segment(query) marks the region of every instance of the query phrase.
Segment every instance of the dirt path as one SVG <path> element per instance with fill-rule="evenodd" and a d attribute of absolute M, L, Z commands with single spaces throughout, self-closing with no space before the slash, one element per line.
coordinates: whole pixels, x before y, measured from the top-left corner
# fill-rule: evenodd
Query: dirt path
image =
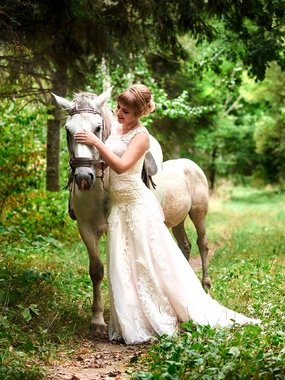
<path fill-rule="evenodd" d="M 48 374 L 45 380 L 103 380 L 107 379 L 124 380 L 131 379 L 127 372 L 127 371 L 130 360 L 134 362 L 147 350 L 148 345 L 134 346 L 128 346 L 124 344 L 110 342 L 107 336 L 96 340 L 83 340 L 80 351 L 72 356 L 65 357 L 64 355 L 58 358 L 58 362 L 59 363 L 48 369 Z M 194 271 L 200 269 L 201 265 L 200 257 L 194 257 L 189 260 Z M 210 257 L 213 253 L 212 251 L 209 255 Z"/>
<path fill-rule="evenodd" d="M 87 340 L 82 341 L 82 348 L 74 355 L 66 360 L 66 358 L 62 358 L 61 363 L 49 369 L 48 374 L 45 380 L 98 380 L 109 379 L 124 380 L 130 378 L 126 371 L 127 371 L 127 365 L 130 360 L 136 360 L 145 351 L 147 347 L 146 345 L 138 346 L 129 346 L 122 344 L 114 343 L 110 343 L 107 338 L 95 341 Z"/>

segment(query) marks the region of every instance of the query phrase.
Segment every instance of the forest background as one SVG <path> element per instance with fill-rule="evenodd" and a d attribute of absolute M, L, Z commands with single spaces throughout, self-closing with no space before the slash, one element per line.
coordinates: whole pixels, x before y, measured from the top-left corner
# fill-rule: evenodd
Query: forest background
<path fill-rule="evenodd" d="M 285 181 L 285 57 L 284 52 L 285 22 L 285 6 L 283 0 L 174 1 L 68 0 L 61 1 L 3 0 L 0 6 L 0 115 L 1 140 L 0 151 L 0 222 L 3 268 L 9 268 L 10 257 L 5 253 L 15 244 L 33 241 L 34 249 L 73 237 L 77 234 L 67 221 L 67 193 L 60 190 L 66 185 L 68 176 L 68 154 L 65 138 L 64 122 L 66 115 L 56 107 L 51 92 L 72 100 L 74 92 L 89 91 L 99 94 L 110 85 L 114 86 L 110 107 L 114 108 L 116 95 L 132 83 L 143 82 L 153 90 L 157 110 L 143 121 L 162 146 L 165 159 L 180 157 L 190 158 L 202 167 L 207 176 L 212 194 L 226 182 L 263 189 L 276 189 L 283 194 Z M 24 305 L 17 300 L 18 290 L 7 298 L 6 290 L 1 291 L 3 331 L 11 329 L 10 321 L 15 321 L 20 314 L 26 323 L 39 312 L 33 304 Z M 4 333 L 4 339 L 10 342 L 14 337 Z M 23 247 L 13 251 L 13 261 L 16 251 L 20 254 Z M 34 270 L 27 275 L 35 276 Z M 10 357 L 9 347 L 5 352 Z"/>
<path fill-rule="evenodd" d="M 66 180 L 66 144 L 62 138 L 64 118 L 51 99 L 51 92 L 72 99 L 74 92 L 86 90 L 98 93 L 110 85 L 114 85 L 113 100 L 120 91 L 133 82 L 142 82 L 151 87 L 157 105 L 156 112 L 146 120 L 146 124 L 161 143 L 166 159 L 181 156 L 193 159 L 204 169 L 212 190 L 217 179 L 226 178 L 263 185 L 268 183 L 283 185 L 285 175 L 284 102 L 284 1 L 253 0 L 249 1 L 195 1 L 161 2 L 83 1 L 4 1 L 0 8 L 1 46 L 1 150 L 0 213 L 11 194 L 34 188 L 58 192 Z"/>

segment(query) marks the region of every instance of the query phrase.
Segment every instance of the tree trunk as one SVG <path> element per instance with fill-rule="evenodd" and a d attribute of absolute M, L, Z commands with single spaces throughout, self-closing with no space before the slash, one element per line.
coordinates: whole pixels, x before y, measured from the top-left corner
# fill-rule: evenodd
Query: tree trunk
<path fill-rule="evenodd" d="M 46 190 L 49 191 L 58 192 L 60 189 L 60 125 L 60 114 L 56 106 L 52 106 L 49 111 L 50 117 L 47 124 L 47 133 L 46 168 Z M 66 71 L 63 65 L 59 65 L 60 68 L 53 74 L 52 87 L 52 91 L 59 95 L 64 97 L 66 93 L 66 83 L 67 85 Z"/>
<path fill-rule="evenodd" d="M 47 134 L 46 169 L 46 190 L 56 192 L 60 190 L 59 181 L 59 158 L 60 142 L 60 138 L 59 121 L 56 116 L 58 113 L 54 107 L 49 112 L 52 117 L 48 121 L 47 130 Z"/>
<path fill-rule="evenodd" d="M 217 149 L 215 146 L 214 148 L 211 155 L 211 159 L 209 171 L 208 177 L 209 183 L 209 187 L 210 193 L 213 193 L 215 185 L 216 173 L 216 165 L 215 161 L 217 156 Z"/>

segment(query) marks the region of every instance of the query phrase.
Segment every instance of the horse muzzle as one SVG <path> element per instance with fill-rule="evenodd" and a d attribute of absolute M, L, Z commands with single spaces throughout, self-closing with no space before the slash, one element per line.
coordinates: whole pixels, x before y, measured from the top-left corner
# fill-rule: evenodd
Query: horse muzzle
<path fill-rule="evenodd" d="M 80 191 L 88 191 L 92 189 L 95 183 L 96 175 L 95 177 L 95 172 L 90 168 L 82 167 L 84 168 L 76 168 L 74 175 L 74 179 Z"/>

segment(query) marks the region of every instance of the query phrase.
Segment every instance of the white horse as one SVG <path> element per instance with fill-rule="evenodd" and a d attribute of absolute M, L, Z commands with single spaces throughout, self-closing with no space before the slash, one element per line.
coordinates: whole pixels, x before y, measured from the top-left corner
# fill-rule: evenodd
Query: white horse
<path fill-rule="evenodd" d="M 111 88 L 98 96 L 91 93 L 80 93 L 76 95 L 74 100 L 70 101 L 53 94 L 58 104 L 70 112 L 65 125 L 67 133 L 67 140 L 70 157 L 71 174 L 69 184 L 72 203 L 70 210 L 74 211 L 80 234 L 86 246 L 89 256 L 89 271 L 93 286 L 93 296 L 91 326 L 99 331 L 106 326 L 103 315 L 103 304 L 101 294 L 101 283 L 104 274 L 104 270 L 99 253 L 99 239 L 107 230 L 107 220 L 110 209 L 110 201 L 108 191 L 108 169 L 101 160 L 99 152 L 93 147 L 83 144 L 75 143 L 74 134 L 82 130 L 91 131 L 104 141 L 109 135 L 112 127 L 117 123 L 111 111 L 104 105 L 111 93 Z M 166 225 L 171 228 L 178 245 L 189 261 L 191 246 L 184 227 L 185 218 L 189 215 L 197 231 L 197 241 L 202 263 L 202 285 L 207 290 L 211 285 L 208 275 L 208 244 L 206 235 L 205 220 L 208 208 L 209 194 L 207 179 L 201 168 L 192 161 L 187 159 L 180 159 L 170 160 L 162 163 L 163 157 L 160 145 L 154 137 L 150 135 L 150 151 L 157 164 L 158 171 L 152 178 L 155 188 L 150 183 L 150 186 L 161 203 L 164 212 Z"/>

